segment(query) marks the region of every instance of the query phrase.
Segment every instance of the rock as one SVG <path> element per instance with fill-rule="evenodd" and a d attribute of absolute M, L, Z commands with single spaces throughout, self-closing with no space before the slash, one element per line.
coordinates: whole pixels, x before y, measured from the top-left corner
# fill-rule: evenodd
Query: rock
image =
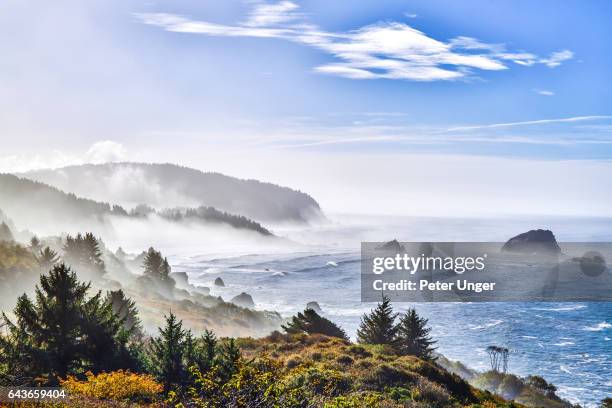
<path fill-rule="evenodd" d="M 520 234 L 512 238 L 505 243 L 502 248 L 502 251 L 515 253 L 526 254 L 555 255 L 560 254 L 561 250 L 557 243 L 554 234 L 549 230 L 537 229 L 539 230 L 531 230 L 525 233 Z"/>
<path fill-rule="evenodd" d="M 322 310 L 319 304 L 315 301 L 310 301 L 312 302 L 308 302 L 306 306 L 306 309 L 311 309 L 318 313 L 318 314 L 322 313 Z"/>
<path fill-rule="evenodd" d="M 393 240 L 388 242 L 376 248 L 378 250 L 390 251 L 391 252 L 400 253 L 405 252 L 405 247 L 399 243 L 396 239 Z"/>
<path fill-rule="evenodd" d="M 230 302 L 242 307 L 249 308 L 254 308 L 255 304 L 250 294 L 243 292 L 231 299 Z"/>
<path fill-rule="evenodd" d="M 223 280 L 219 277 L 217 277 L 214 282 L 214 285 L 217 286 L 221 287 L 225 287 L 225 284 Z"/>

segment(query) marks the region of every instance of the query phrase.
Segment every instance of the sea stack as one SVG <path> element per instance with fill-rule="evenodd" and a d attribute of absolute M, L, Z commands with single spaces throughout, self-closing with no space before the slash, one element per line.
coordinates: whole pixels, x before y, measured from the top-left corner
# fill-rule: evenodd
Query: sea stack
<path fill-rule="evenodd" d="M 393 239 L 392 241 L 387 242 L 376 248 L 378 250 L 387 251 L 396 253 L 400 253 L 405 252 L 405 247 L 399 243 L 397 239 Z"/>
<path fill-rule="evenodd" d="M 214 285 L 217 286 L 221 287 L 225 287 L 225 284 L 221 277 L 217 277 L 214 282 Z"/>
<path fill-rule="evenodd" d="M 512 238 L 505 243 L 502 248 L 502 252 L 508 252 L 521 254 L 538 255 L 557 255 L 561 253 L 561 250 L 552 231 L 549 230 L 537 229 L 520 234 Z"/>
<path fill-rule="evenodd" d="M 243 292 L 231 299 L 231 303 L 233 303 L 239 306 L 247 308 L 254 308 L 255 304 L 250 294 Z"/>

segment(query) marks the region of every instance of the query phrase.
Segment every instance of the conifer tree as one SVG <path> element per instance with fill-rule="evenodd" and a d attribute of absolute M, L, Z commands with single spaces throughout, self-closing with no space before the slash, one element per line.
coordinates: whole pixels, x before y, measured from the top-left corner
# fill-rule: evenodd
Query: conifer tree
<path fill-rule="evenodd" d="M 205 330 L 201 338 L 202 345 L 203 349 L 203 358 L 204 356 L 203 364 L 200 371 L 204 372 L 206 370 L 211 368 L 215 362 L 217 357 L 217 346 L 218 342 L 214 332 L 209 330 Z"/>
<path fill-rule="evenodd" d="M 37 259 L 41 269 L 45 272 L 49 271 L 52 267 L 58 263 L 60 258 L 56 252 L 47 246 L 42 250 L 38 253 Z"/>
<path fill-rule="evenodd" d="M 292 317 L 291 321 L 281 327 L 289 334 L 305 333 L 309 334 L 318 333 L 333 337 L 336 337 L 349 340 L 346 334 L 341 328 L 331 321 L 321 316 L 315 311 L 312 309 L 308 308 L 303 311 L 305 312 L 300 312 L 295 316 Z"/>
<path fill-rule="evenodd" d="M 42 249 L 40 240 L 35 234 L 30 240 L 30 247 L 31 249 L 34 254 L 38 254 L 41 250 Z"/>
<path fill-rule="evenodd" d="M 189 370 L 193 367 L 197 368 L 198 372 L 203 373 L 209 370 L 212 366 L 212 361 L 208 361 L 208 354 L 206 345 L 203 338 L 199 339 L 195 338 L 190 330 L 188 330 L 185 335 L 184 360 L 185 367 Z M 187 384 L 192 384 L 193 380 L 192 376 L 187 375 Z"/>
<path fill-rule="evenodd" d="M 390 300 L 387 296 L 383 296 L 382 302 L 377 305 L 375 309 L 368 314 L 363 315 L 360 326 L 357 332 L 357 338 L 359 343 L 368 344 L 385 344 L 394 345 L 396 341 L 397 328 L 395 324 L 395 320 L 397 316 L 393 311 Z"/>
<path fill-rule="evenodd" d="M 36 297 L 33 303 L 25 293 L 19 298 L 14 313 L 17 321 L 13 322 L 3 313 L 2 319 L 8 333 L 0 338 L 1 357 L 4 364 L 15 369 L 26 383 L 32 383 L 34 377 L 46 376 L 49 384 L 55 384 L 58 378 L 65 378 L 67 374 L 80 372 L 86 369 L 96 371 L 126 367 L 127 362 L 117 357 L 124 346 L 119 330 L 123 322 L 112 312 L 112 308 L 103 302 L 99 293 L 90 298 L 86 296 L 91 285 L 78 281 L 75 273 L 64 264 L 58 264 L 48 274 L 40 275 L 40 284 L 35 288 Z M 18 361 L 11 361 L 12 356 L 17 356 Z"/>
<path fill-rule="evenodd" d="M 397 328 L 397 347 L 403 354 L 412 355 L 425 359 L 434 359 L 433 354 L 435 350 L 434 344 L 436 343 L 429 335 L 431 329 L 427 327 L 427 319 L 419 317 L 414 308 L 410 308 L 406 313 L 401 316 Z"/>
<path fill-rule="evenodd" d="M 186 375 L 185 367 L 183 362 L 186 332 L 182 327 L 182 322 L 171 312 L 165 319 L 166 323 L 164 328 L 159 328 L 160 335 L 151 340 L 152 361 L 155 368 L 157 377 L 163 385 L 165 392 L 171 391 L 173 387 L 182 383 Z"/>
<path fill-rule="evenodd" d="M 119 289 L 119 290 L 107 292 L 105 302 L 111 305 L 113 312 L 123 323 L 123 328 L 127 333 L 128 336 L 137 339 L 142 338 L 143 333 L 142 328 L 142 324 L 138 315 L 138 311 L 135 302 L 131 299 L 125 296 L 123 290 Z"/>
<path fill-rule="evenodd" d="M 155 281 L 170 287 L 174 287 L 175 283 L 173 279 L 170 276 L 171 268 L 166 257 L 165 259 L 160 252 L 151 247 L 146 254 L 143 263 L 143 269 L 144 275 L 150 277 Z"/>
<path fill-rule="evenodd" d="M 85 274 L 89 277 L 94 278 L 100 278 L 105 272 L 105 265 L 102 259 L 102 253 L 100 247 L 100 243 L 92 233 L 87 233 L 83 235 L 79 233 L 74 237 L 67 235 L 64 247 L 64 261 L 75 269 L 80 273 Z"/>
<path fill-rule="evenodd" d="M 239 347 L 235 344 L 235 340 L 232 338 L 224 342 L 220 348 L 220 351 L 218 360 L 217 365 L 219 369 L 219 373 L 222 378 L 227 381 L 238 369 L 238 363 L 241 359 L 241 353 Z"/>

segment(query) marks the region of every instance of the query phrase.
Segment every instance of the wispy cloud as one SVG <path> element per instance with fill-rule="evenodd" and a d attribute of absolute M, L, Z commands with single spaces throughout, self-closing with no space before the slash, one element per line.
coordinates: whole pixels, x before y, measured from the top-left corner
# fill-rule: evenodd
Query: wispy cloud
<path fill-rule="evenodd" d="M 446 41 L 436 39 L 404 23 L 396 22 L 380 22 L 343 32 L 329 32 L 309 23 L 306 15 L 300 12 L 298 4 L 287 0 L 277 2 L 253 1 L 246 21 L 233 25 L 217 24 L 168 13 L 149 13 L 136 15 L 142 22 L 173 32 L 200 34 L 212 36 L 275 38 L 283 39 L 321 50 L 335 57 L 337 61 L 314 67 L 316 72 L 354 79 L 395 79 L 417 81 L 456 80 L 474 75 L 474 70 L 487 71 L 497 71 L 509 69 L 512 64 L 527 66 L 542 64 L 552 68 L 573 57 L 573 53 L 568 50 L 553 52 L 547 57 L 540 57 L 531 53 L 509 51 L 504 44 L 488 44 L 467 36 L 462 36 Z"/>
<path fill-rule="evenodd" d="M 251 142 L 246 142 L 242 147 L 270 149 L 294 149 L 327 148 L 334 149 L 336 145 L 349 149 L 358 149 L 374 146 L 383 150 L 398 151 L 403 148 L 453 146 L 459 153 L 487 146 L 496 150 L 494 155 L 503 156 L 511 154 L 503 145 L 521 145 L 540 146 L 543 150 L 547 147 L 567 147 L 597 145 L 612 145 L 609 128 L 604 126 L 611 122 L 612 116 L 580 116 L 557 119 L 546 119 L 518 122 L 448 127 L 396 122 L 394 117 L 379 116 L 373 123 L 367 111 L 349 116 L 345 122 L 321 123 L 315 126 L 302 126 L 298 123 L 266 123 L 254 128 L 244 129 L 245 133 L 251 136 Z M 599 125 L 589 125 L 585 131 L 586 124 L 591 122 L 599 123 Z M 377 119 L 388 119 L 392 122 L 381 121 Z M 354 119 L 362 116 L 361 120 Z"/>
<path fill-rule="evenodd" d="M 544 96 L 554 96 L 555 94 L 555 92 L 548 90 L 534 89 L 533 91 L 538 94 Z"/>
<path fill-rule="evenodd" d="M 565 123 L 598 120 L 612 119 L 612 116 L 606 115 L 593 115 L 591 116 L 580 116 L 564 118 L 548 119 L 544 119 L 527 121 L 500 123 L 482 125 L 464 126 L 454 127 L 444 130 L 448 132 L 465 131 L 487 129 L 513 127 L 520 126 L 537 125 L 559 123 Z"/>
<path fill-rule="evenodd" d="M 249 14 L 249 19 L 243 24 L 247 26 L 258 27 L 274 26 L 275 25 L 288 23 L 303 18 L 302 14 L 297 12 L 300 6 L 290 1 L 279 1 L 281 2 L 269 4 L 257 2 Z"/>
<path fill-rule="evenodd" d="M 563 62 L 573 58 L 574 55 L 572 51 L 566 50 L 562 50 L 564 51 L 555 52 L 550 55 L 550 57 L 540 61 L 549 67 L 552 68 L 556 67 L 562 64 Z"/>

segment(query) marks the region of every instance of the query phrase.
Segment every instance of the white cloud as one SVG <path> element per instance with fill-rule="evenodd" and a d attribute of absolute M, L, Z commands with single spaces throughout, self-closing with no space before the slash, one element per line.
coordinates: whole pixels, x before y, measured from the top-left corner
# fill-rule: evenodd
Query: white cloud
<path fill-rule="evenodd" d="M 96 164 L 102 163 L 122 161 L 127 159 L 127 152 L 125 148 L 122 144 L 108 140 L 95 142 L 88 150 L 85 155 L 87 163 L 88 162 Z"/>
<path fill-rule="evenodd" d="M 564 51 L 554 52 L 547 58 L 540 60 L 540 62 L 551 68 L 556 67 L 560 65 L 565 61 L 573 58 L 574 54 L 571 50 L 562 50 Z"/>
<path fill-rule="evenodd" d="M 545 96 L 554 96 L 555 94 L 555 92 L 548 90 L 542 90 L 536 89 L 533 91 L 540 95 Z"/>
<path fill-rule="evenodd" d="M 300 8 L 298 5 L 290 1 L 281 1 L 277 3 L 265 3 L 257 2 L 253 10 L 249 13 L 249 17 L 245 25 L 255 27 L 262 27 L 275 25 L 290 22 L 301 18 L 302 14 L 295 11 Z"/>
<path fill-rule="evenodd" d="M 87 163 L 92 163 L 96 164 L 108 162 L 120 161 L 124 161 L 128 159 L 127 150 L 122 144 L 107 140 L 97 142 L 91 145 L 89 149 L 83 153 L 79 154 L 64 152 L 59 150 L 55 150 L 41 154 L 14 154 L 0 157 L 0 172 L 13 173 L 17 173 L 41 169 L 56 168 Z M 137 156 L 132 160 L 138 160 Z"/>
<path fill-rule="evenodd" d="M 485 129 L 498 128 L 532 125 L 576 122 L 608 119 L 612 119 L 612 116 L 606 115 L 593 115 L 591 116 L 580 116 L 564 118 L 550 119 L 544 119 L 528 121 L 512 122 L 470 126 L 463 126 L 446 129 L 445 132 L 458 131 L 465 131 Z"/>
<path fill-rule="evenodd" d="M 532 53 L 508 51 L 504 44 L 488 44 L 467 36 L 459 36 L 447 42 L 435 39 L 405 23 L 393 22 L 381 22 L 365 26 L 355 30 L 342 32 L 329 32 L 306 22 L 306 16 L 299 12 L 299 6 L 293 2 L 285 0 L 273 3 L 256 1 L 245 22 L 237 25 L 226 25 L 194 20 L 178 15 L 162 13 L 150 13 L 136 15 L 145 24 L 160 27 L 167 31 L 230 37 L 234 36 L 284 39 L 321 50 L 335 57 L 337 61 L 315 67 L 314 71 L 354 79 L 376 79 L 381 78 L 420 81 L 455 80 L 473 75 L 473 70 L 496 71 L 508 69 L 510 63 L 525 66 L 543 64 L 552 68 L 573 57 L 573 52 L 566 50 L 552 53 L 548 58 L 541 58 Z"/>

